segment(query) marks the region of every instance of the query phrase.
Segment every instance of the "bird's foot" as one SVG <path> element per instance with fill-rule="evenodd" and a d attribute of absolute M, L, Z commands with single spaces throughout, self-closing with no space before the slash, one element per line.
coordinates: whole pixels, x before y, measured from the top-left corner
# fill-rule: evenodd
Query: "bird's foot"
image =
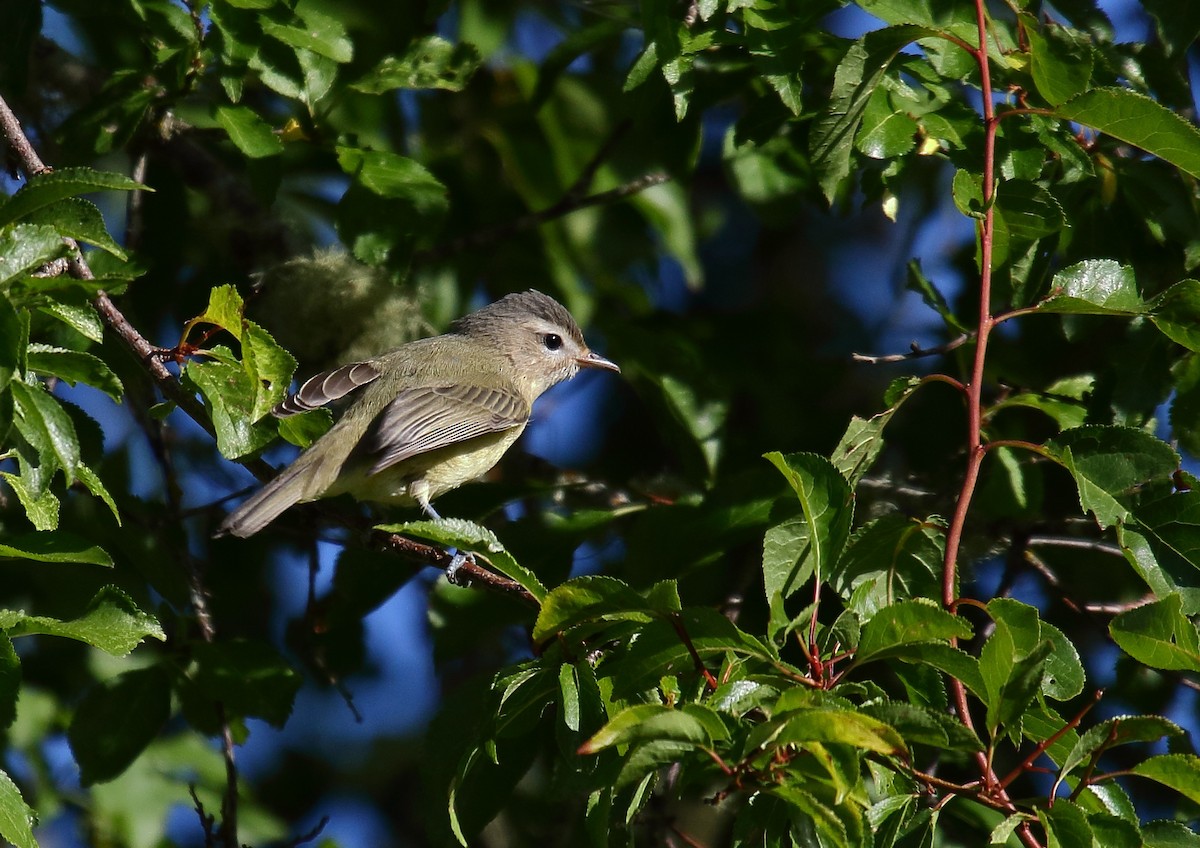
<path fill-rule="evenodd" d="M 475 565 L 475 559 L 473 554 L 469 552 L 464 553 L 455 549 L 451 551 L 452 557 L 450 564 L 446 567 L 445 572 L 447 579 L 451 584 L 466 587 L 470 582 L 469 577 L 465 574 L 461 576 L 458 575 L 459 570 L 466 564 Z"/>

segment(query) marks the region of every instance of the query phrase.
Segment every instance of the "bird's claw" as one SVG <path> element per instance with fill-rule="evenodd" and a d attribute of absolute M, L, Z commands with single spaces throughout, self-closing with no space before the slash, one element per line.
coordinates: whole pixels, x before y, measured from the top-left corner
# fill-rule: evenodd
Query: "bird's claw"
<path fill-rule="evenodd" d="M 465 574 L 462 578 L 458 577 L 458 572 L 464 564 L 475 565 L 475 559 L 473 554 L 469 552 L 454 551 L 451 561 L 445 570 L 446 577 L 451 584 L 462 586 L 469 584 L 470 580 Z"/>

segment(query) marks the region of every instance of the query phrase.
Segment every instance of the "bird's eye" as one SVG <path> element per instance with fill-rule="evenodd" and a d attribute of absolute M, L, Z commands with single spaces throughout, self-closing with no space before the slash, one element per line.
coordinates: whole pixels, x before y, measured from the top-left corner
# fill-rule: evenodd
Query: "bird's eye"
<path fill-rule="evenodd" d="M 543 344 L 548 350 L 555 351 L 561 348 L 563 344 L 562 336 L 552 333 L 548 333 L 543 336 Z"/>

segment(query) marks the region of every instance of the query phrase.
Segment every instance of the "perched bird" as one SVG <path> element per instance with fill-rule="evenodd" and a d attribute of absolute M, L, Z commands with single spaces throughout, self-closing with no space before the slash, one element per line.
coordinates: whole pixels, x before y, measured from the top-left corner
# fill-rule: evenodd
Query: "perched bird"
<path fill-rule="evenodd" d="M 590 350 L 570 313 L 550 296 L 532 290 L 508 295 L 454 322 L 446 334 L 409 343 L 386 354 L 314 376 L 271 412 L 280 418 L 317 408 L 356 392 L 358 396 L 333 427 L 271 481 L 227 516 L 215 534 L 250 537 L 292 505 L 346 492 L 364 500 L 420 506 L 430 517 L 439 518 L 430 501 L 491 469 L 527 426 L 534 401 L 547 389 L 576 375 L 580 368 L 599 368 L 619 372 L 619 366 Z"/>

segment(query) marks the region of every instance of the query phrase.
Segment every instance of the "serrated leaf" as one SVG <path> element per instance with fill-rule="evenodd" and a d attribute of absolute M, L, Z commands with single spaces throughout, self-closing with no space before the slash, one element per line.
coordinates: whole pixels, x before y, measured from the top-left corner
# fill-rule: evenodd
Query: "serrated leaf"
<path fill-rule="evenodd" d="M 1179 466 L 1179 456 L 1172 448 L 1144 431 L 1131 428 L 1094 426 L 1088 425 L 1063 432 L 1046 444 L 1047 455 L 1062 465 L 1075 479 L 1082 509 L 1093 513 L 1101 527 L 1108 527 L 1129 517 L 1130 513 L 1124 501 L 1136 488 L 1151 481 L 1168 479 Z"/>
<path fill-rule="evenodd" d="M 90 340 L 98 343 L 103 342 L 104 332 L 104 324 L 93 306 L 85 301 L 81 303 L 72 303 L 56 300 L 38 308 L 40 311 L 53 316 L 81 334 Z"/>
<path fill-rule="evenodd" d="M 971 626 L 964 618 L 956 616 L 927 600 L 914 599 L 899 602 L 882 609 L 864 625 L 855 661 L 861 663 L 876 659 L 883 655 L 892 655 L 897 648 L 912 643 L 947 642 L 952 639 L 968 639 L 973 632 Z"/>
<path fill-rule="evenodd" d="M 1173 341 L 1194 352 L 1200 352 L 1200 281 L 1189 279 L 1175 284 L 1163 292 L 1150 303 L 1151 320 L 1160 331 Z"/>
<path fill-rule="evenodd" d="M 1084 812 L 1069 799 L 1057 799 L 1053 806 L 1038 810 L 1038 816 L 1048 835 L 1048 846 L 1055 848 L 1093 848 L 1095 837 Z"/>
<path fill-rule="evenodd" d="M 49 531 L 58 528 L 59 499 L 45 487 L 40 492 L 22 477 L 6 472 L 0 472 L 0 475 L 16 493 L 28 519 L 38 531 Z"/>
<path fill-rule="evenodd" d="M 53 227 L 35 224 L 20 224 L 0 231 L 0 287 L 6 287 L 13 280 L 28 272 L 35 270 L 50 261 L 66 254 L 66 246 L 61 237 Z"/>
<path fill-rule="evenodd" d="M 221 285 L 210 289 L 209 300 L 204 312 L 192 319 L 192 323 L 207 323 L 223 328 L 241 342 L 243 324 L 244 302 L 236 287 L 229 285 Z"/>
<path fill-rule="evenodd" d="M 1193 124 L 1155 100 L 1126 88 L 1095 88 L 1058 106 L 1055 111 L 1058 116 L 1087 126 L 1135 146 L 1172 164 L 1194 177 L 1200 177 L 1200 132 Z"/>
<path fill-rule="evenodd" d="M 548 593 L 546 588 L 532 572 L 517 563 L 514 557 L 506 550 L 492 531 L 480 525 L 463 519 L 452 518 L 433 521 L 420 521 L 391 525 L 382 525 L 375 528 L 383 532 L 412 536 L 446 546 L 482 554 L 504 575 L 517 582 L 540 603 L 544 602 Z"/>
<path fill-rule="evenodd" d="M 1113 619 L 1108 630 L 1120 648 L 1135 659 L 1151 667 L 1167 670 L 1200 672 L 1200 636 L 1195 625 L 1182 612 L 1182 603 L 1179 594 L 1171 595 L 1122 613 Z"/>
<path fill-rule="evenodd" d="M 727 739 L 728 732 L 717 713 L 699 704 L 686 704 L 676 709 L 657 704 L 643 704 L 629 707 L 618 713 L 599 731 L 580 747 L 579 754 L 594 754 L 608 747 L 659 741 L 680 742 L 694 747 L 711 748 L 714 740 Z"/>
<path fill-rule="evenodd" d="M 33 834 L 33 829 L 37 822 L 35 811 L 24 801 L 18 788 L 5 771 L 0 770 L 0 837 L 12 844 L 16 848 L 39 848 Z"/>
<path fill-rule="evenodd" d="M 284 23 L 260 15 L 260 25 L 264 34 L 292 47 L 310 51 L 341 64 L 350 62 L 353 57 L 353 43 L 347 34 L 344 24 L 336 18 L 317 11 L 306 6 L 294 22 Z"/>
<path fill-rule="evenodd" d="M 111 567 L 113 562 L 110 556 L 100 548 L 75 535 L 65 531 L 33 533 L 15 537 L 6 537 L 0 544 L 0 558 L 23 559 L 42 562 L 61 563 L 80 563 Z"/>
<path fill-rule="evenodd" d="M 169 678 L 160 667 L 150 667 L 126 672 L 91 688 L 77 708 L 67 734 L 73 755 L 80 768 L 80 780 L 85 786 L 115 778 L 131 764 L 158 734 L 170 715 L 171 690 Z"/>
<path fill-rule="evenodd" d="M 217 105 L 215 113 L 216 120 L 225 131 L 235 146 L 249 158 L 263 158 L 277 155 L 283 152 L 284 146 L 282 140 L 273 130 L 271 126 L 249 107 L 241 105 Z"/>
<path fill-rule="evenodd" d="M 828 106 L 815 123 L 810 138 L 811 160 L 827 200 L 832 201 L 842 181 L 850 172 L 850 162 L 854 139 L 870 98 L 882 80 L 891 62 L 906 45 L 920 38 L 937 35 L 935 30 L 918 26 L 900 25 L 869 32 L 852 45 L 837 67 Z"/>
<path fill-rule="evenodd" d="M 454 44 L 435 34 L 416 39 L 401 56 L 387 56 L 368 74 L 351 84 L 350 88 L 372 94 L 378 94 L 397 89 L 440 89 L 450 91 L 462 91 L 483 60 L 473 45 L 463 42 Z"/>
<path fill-rule="evenodd" d="M 123 260 L 128 258 L 124 250 L 109 233 L 100 210 L 90 201 L 76 197 L 68 197 L 30 212 L 24 219 L 27 224 L 49 226 L 62 236 L 94 245 Z"/>
<path fill-rule="evenodd" d="M 101 499 L 110 510 L 118 526 L 122 524 L 121 518 L 115 501 L 97 474 L 81 461 L 76 468 L 77 478 L 88 490 L 92 495 Z"/>
<path fill-rule="evenodd" d="M 72 421 L 58 401 L 39 383 L 33 387 L 21 381 L 15 381 L 10 384 L 15 404 L 16 422 L 23 436 L 37 449 L 43 466 L 51 461 L 63 472 L 68 486 L 74 482 L 77 466 L 80 458 L 78 438 Z"/>
<path fill-rule="evenodd" d="M 260 388 L 241 365 L 217 361 L 203 362 L 193 361 L 186 366 L 183 373 L 184 382 L 201 392 L 216 434 L 218 448 L 226 458 L 235 459 L 252 454 L 269 444 L 276 434 L 273 420 L 259 422 L 254 418 L 255 404 Z M 210 351 L 231 356 L 227 349 L 217 347 Z"/>
<path fill-rule="evenodd" d="M 834 570 L 828 577 L 830 586 L 848 601 L 849 607 L 864 620 L 869 620 L 880 610 L 904 599 L 935 597 L 940 591 L 945 529 L 936 518 L 920 521 L 898 514 L 889 514 L 865 525 L 856 531 Z"/>
<path fill-rule="evenodd" d="M 890 387 L 886 400 L 889 408 L 865 420 L 857 416 L 853 417 L 841 439 L 831 454 L 830 460 L 834 466 L 849 482 L 852 487 L 856 486 L 872 465 L 884 448 L 882 433 L 899 407 L 920 384 L 919 380 L 902 378 Z"/>
<path fill-rule="evenodd" d="M 779 747 L 810 742 L 842 744 L 888 756 L 907 756 L 908 748 L 899 733 L 889 725 L 867 714 L 849 710 L 827 709 L 802 709 L 784 715 L 771 738 L 772 744 Z"/>
<path fill-rule="evenodd" d="M 652 608 L 645 598 L 622 581 L 606 576 L 590 575 L 571 579 L 554 588 L 545 596 L 534 627 L 532 638 L 535 644 L 540 644 L 569 628 L 588 621 L 602 621 L 623 620 L 650 621 L 657 611 Z"/>
<path fill-rule="evenodd" d="M 1057 273 L 1053 279 L 1049 296 L 1036 307 L 1040 311 L 1068 314 L 1117 315 L 1131 316 L 1145 313 L 1149 308 L 1138 292 L 1133 269 L 1112 260 L 1084 260 Z"/>
<path fill-rule="evenodd" d="M 1084 732 L 1060 767 L 1060 781 L 1076 768 L 1089 761 L 1096 752 L 1125 744 L 1154 742 L 1165 737 L 1182 736 L 1185 732 L 1180 726 L 1161 716 L 1147 715 L 1135 715 L 1111 718 L 1101 722 Z"/>
<path fill-rule="evenodd" d="M 36 373 L 58 377 L 73 386 L 81 382 L 100 390 L 117 402 L 122 401 L 123 387 L 119 379 L 103 360 L 89 353 L 39 344 L 30 344 L 27 353 L 27 364 L 29 369 Z"/>
<path fill-rule="evenodd" d="M 153 190 L 121 174 L 97 171 L 82 166 L 48 171 L 33 177 L 13 195 L 0 204 L 0 227 L 24 217 L 34 211 L 69 197 L 105 190 Z"/>
<path fill-rule="evenodd" d="M 945 750 L 982 751 L 985 747 L 976 734 L 955 718 L 945 713 L 905 702 L 888 701 L 868 703 L 862 707 L 863 712 L 895 729 L 906 744 L 922 744 Z"/>
<path fill-rule="evenodd" d="M 81 641 L 115 656 L 125 656 L 149 636 L 164 642 L 166 636 L 158 622 L 153 616 L 138 609 L 130 597 L 114 586 L 105 586 L 96 594 L 80 617 L 65 621 L 47 617 L 29 615 L 23 611 L 0 610 L 0 627 L 14 637 L 37 634 L 58 636 Z"/>
<path fill-rule="evenodd" d="M 287 396 L 288 388 L 297 364 L 296 359 L 276 342 L 269 333 L 253 322 L 246 321 L 243 328 L 242 343 L 243 365 L 255 390 L 251 412 L 252 420 L 259 421 Z"/>
<path fill-rule="evenodd" d="M 1174 790 L 1195 803 L 1200 804 L 1200 757 L 1183 754 L 1168 754 L 1149 758 L 1133 766 L 1132 773 L 1155 781 Z"/>
<path fill-rule="evenodd" d="M 853 493 L 847 480 L 829 460 L 815 454 L 796 453 L 785 455 L 778 452 L 772 452 L 764 455 L 785 477 L 798 497 L 810 534 L 809 555 L 816 573 L 821 580 L 829 573 L 844 548 L 848 538 L 853 516 Z"/>
<path fill-rule="evenodd" d="M 1069 42 L 1066 37 L 1057 35 L 1053 25 L 1047 25 L 1044 32 L 1039 26 L 1038 21 L 1031 15 L 1022 15 L 1025 34 L 1029 44 L 1031 73 L 1038 92 L 1051 106 L 1057 106 L 1084 92 L 1091 80 L 1094 60 L 1090 47 Z"/>

